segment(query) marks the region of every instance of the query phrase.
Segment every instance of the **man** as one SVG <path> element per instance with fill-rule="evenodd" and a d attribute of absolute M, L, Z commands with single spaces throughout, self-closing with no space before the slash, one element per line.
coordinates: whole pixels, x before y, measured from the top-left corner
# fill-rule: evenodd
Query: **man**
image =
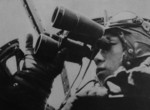
<path fill-rule="evenodd" d="M 66 103 L 62 110 L 149 110 L 150 108 L 149 104 L 150 102 L 150 58 L 150 23 L 134 14 L 129 12 L 123 12 L 114 16 L 107 22 L 106 27 L 105 33 L 103 37 L 99 39 L 96 45 L 98 52 L 94 60 L 97 67 L 96 72 L 98 79 L 99 83 L 95 84 L 95 86 L 86 92 L 82 93 L 78 93 L 77 95 L 70 98 Z"/>

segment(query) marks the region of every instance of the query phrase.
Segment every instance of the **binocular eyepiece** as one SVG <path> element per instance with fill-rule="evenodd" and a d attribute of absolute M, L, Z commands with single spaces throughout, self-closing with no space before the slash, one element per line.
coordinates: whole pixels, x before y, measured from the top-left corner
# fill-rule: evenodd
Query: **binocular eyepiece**
<path fill-rule="evenodd" d="M 81 15 L 75 13 L 63 7 L 56 7 L 56 9 L 55 9 L 51 20 L 52 24 L 53 27 L 56 28 L 67 31 L 68 32 L 67 36 L 64 37 L 66 38 L 62 38 L 56 35 L 57 39 L 59 39 L 60 40 L 56 40 L 53 36 L 47 37 L 49 36 L 41 35 L 38 39 L 35 48 L 35 54 L 39 57 L 44 59 L 50 61 L 55 57 L 58 52 L 60 48 L 64 47 L 68 48 L 70 52 L 69 52 L 71 57 L 70 58 L 78 61 L 82 59 L 82 57 L 89 57 L 90 55 L 91 50 L 90 49 L 87 45 L 91 45 L 91 47 L 95 45 L 96 41 L 103 35 L 104 31 L 104 29 L 102 25 L 97 23 L 96 22 L 85 17 Z M 77 43 L 76 42 L 76 41 L 82 42 L 85 45 L 81 45 Z"/>

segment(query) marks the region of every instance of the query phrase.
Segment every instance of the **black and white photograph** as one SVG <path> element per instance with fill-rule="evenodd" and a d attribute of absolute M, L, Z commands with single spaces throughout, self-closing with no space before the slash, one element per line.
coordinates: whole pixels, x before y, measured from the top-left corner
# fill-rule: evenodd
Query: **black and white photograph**
<path fill-rule="evenodd" d="M 150 0 L 0 0 L 0 110 L 150 110 Z"/>

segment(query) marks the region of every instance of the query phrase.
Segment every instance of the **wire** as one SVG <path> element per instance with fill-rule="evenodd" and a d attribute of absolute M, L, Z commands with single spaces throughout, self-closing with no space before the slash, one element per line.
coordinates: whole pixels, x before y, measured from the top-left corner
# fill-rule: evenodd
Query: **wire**
<path fill-rule="evenodd" d="M 87 67 L 86 68 L 86 69 L 79 84 L 77 88 L 75 89 L 77 89 L 76 93 L 77 93 L 82 90 L 85 86 L 91 82 L 94 82 L 94 80 L 92 80 L 88 82 L 83 86 L 79 89 L 78 89 L 86 74 L 89 67 L 91 63 L 93 58 L 94 58 L 95 54 L 96 50 L 95 52 L 96 48 L 93 48 L 93 50 L 92 54 L 90 58 L 90 60 Z M 80 69 L 76 77 L 68 91 L 67 95 L 66 95 L 64 100 L 61 104 L 58 110 L 62 110 L 61 109 L 66 103 L 68 97 L 69 97 L 71 90 L 77 79 L 81 73 L 82 68 L 83 66 L 83 62 L 80 67 Z"/>
<path fill-rule="evenodd" d="M 77 79 L 81 73 L 81 72 L 83 65 L 83 63 L 80 67 L 80 69 L 77 75 L 70 88 L 72 88 Z"/>
<path fill-rule="evenodd" d="M 89 83 L 94 82 L 94 84 L 98 82 L 94 79 L 93 79 L 89 81 L 79 89 L 75 92 L 78 93 L 83 89 L 83 88 L 89 84 Z"/>
<path fill-rule="evenodd" d="M 91 59 L 90 62 L 88 64 L 88 66 L 87 66 L 85 71 L 79 84 L 77 88 L 75 89 L 78 90 L 79 88 L 79 87 L 81 84 L 85 76 L 90 65 L 92 61 Z"/>
<path fill-rule="evenodd" d="M 58 110 L 59 110 L 65 105 L 68 98 L 70 94 L 71 90 L 77 79 L 81 73 L 82 68 L 83 66 L 83 62 L 80 67 L 80 69 L 77 75 L 72 84 L 67 93 L 67 95 L 66 95 L 64 100 L 61 104 Z"/>
<path fill-rule="evenodd" d="M 81 73 L 81 72 L 83 65 L 83 63 L 80 67 L 80 69 L 76 77 L 68 91 L 66 97 L 65 95 L 65 99 L 66 101 L 69 96 L 71 91 L 71 90 L 77 79 Z"/>
<path fill-rule="evenodd" d="M 89 68 L 92 62 L 92 60 L 97 52 L 97 48 L 96 47 L 92 49 L 92 52 L 89 63 L 88 62 L 88 66 L 87 66 L 85 71 L 79 84 L 77 88 L 76 89 L 77 91 L 76 92 L 81 89 L 81 87 L 79 90 L 79 86 L 80 86 L 82 82 L 85 77 L 85 75 L 86 75 Z M 84 88 L 82 88 L 82 89 L 83 89 Z"/>

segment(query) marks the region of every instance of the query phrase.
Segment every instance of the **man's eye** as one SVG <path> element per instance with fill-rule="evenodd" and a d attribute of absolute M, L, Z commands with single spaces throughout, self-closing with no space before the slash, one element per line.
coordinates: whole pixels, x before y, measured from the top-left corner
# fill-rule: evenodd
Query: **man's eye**
<path fill-rule="evenodd" d="M 102 50 L 107 51 L 111 49 L 112 45 L 113 44 L 108 44 L 106 45 L 101 47 Z"/>
<path fill-rule="evenodd" d="M 112 42 L 114 43 L 110 43 L 101 47 L 102 50 L 109 51 L 112 47 L 113 46 L 117 44 L 118 43 Z"/>

